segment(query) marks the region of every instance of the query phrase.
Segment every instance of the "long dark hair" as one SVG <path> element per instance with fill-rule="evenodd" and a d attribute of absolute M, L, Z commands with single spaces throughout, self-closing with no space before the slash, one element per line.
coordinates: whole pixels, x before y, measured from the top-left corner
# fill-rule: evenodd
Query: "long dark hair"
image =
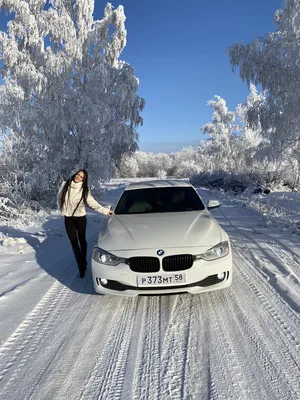
<path fill-rule="evenodd" d="M 67 191 L 70 190 L 71 186 L 70 186 L 75 177 L 79 172 L 83 172 L 84 173 L 84 177 L 82 183 L 82 194 L 81 198 L 76 207 L 73 214 L 74 214 L 82 199 L 85 205 L 88 194 L 89 189 L 88 186 L 88 174 L 86 170 L 84 169 L 80 169 L 69 178 L 66 182 L 62 190 L 62 192 L 60 204 L 60 209 L 62 209 L 65 201 Z"/>

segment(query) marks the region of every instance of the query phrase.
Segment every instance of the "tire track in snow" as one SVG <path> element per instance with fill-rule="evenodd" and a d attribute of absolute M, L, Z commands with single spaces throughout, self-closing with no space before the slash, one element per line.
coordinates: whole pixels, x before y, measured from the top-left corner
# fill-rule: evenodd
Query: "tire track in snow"
<path fill-rule="evenodd" d="M 299 257 L 292 252 L 287 250 L 287 246 L 279 240 L 275 240 L 266 232 L 263 237 L 256 239 L 253 235 L 249 235 L 244 229 L 241 229 L 232 223 L 232 219 L 227 216 L 223 210 L 219 210 L 220 213 L 230 226 L 231 229 L 237 233 L 239 241 L 242 239 L 244 245 L 251 254 L 256 252 L 253 257 L 261 260 L 261 263 L 265 264 L 265 260 L 266 258 L 271 265 L 273 259 L 274 266 L 278 269 L 278 272 L 284 276 L 286 281 L 287 276 L 292 276 L 294 289 L 298 292 L 299 290 L 299 277 L 298 273 L 300 265 L 299 262 Z M 273 285 L 278 298 L 281 297 L 281 301 L 299 314 L 299 306 L 293 299 L 288 292 L 277 283 L 276 274 L 267 267 L 263 268 L 259 265 L 253 264 L 257 269 L 259 273 L 264 275 L 269 281 L 269 286 Z M 290 260 L 287 264 L 282 257 L 282 253 Z M 233 247 L 238 248 L 235 244 L 235 240 L 232 240 Z M 266 255 L 259 257 L 259 252 L 260 252 Z M 253 243 L 257 248 L 253 248 Z M 270 248 L 270 252 L 266 251 Z M 273 276 L 276 279 L 272 279 Z"/>
<path fill-rule="evenodd" d="M 44 385 L 41 389 L 43 396 L 48 399 L 58 398 L 56 399 L 78 398 L 86 381 L 89 376 L 89 372 L 93 365 L 93 361 L 96 357 L 95 350 L 102 346 L 104 349 L 110 329 L 115 329 L 114 324 L 110 325 L 111 321 L 114 321 L 119 312 L 120 303 L 120 299 L 116 298 L 110 298 L 108 302 L 104 298 L 95 299 L 95 296 L 91 296 L 85 301 L 80 296 L 76 302 L 75 309 L 80 309 L 75 318 L 70 321 L 70 326 L 65 329 L 68 332 L 72 332 L 71 336 L 67 334 L 63 340 L 66 342 L 61 351 L 57 351 L 54 358 L 51 363 L 53 370 L 59 371 L 54 377 L 51 387 L 46 381 Z M 78 330 L 77 327 L 81 325 L 83 321 L 86 328 Z M 34 397 L 39 400 L 41 396 Z"/>
<path fill-rule="evenodd" d="M 284 385 L 278 370 L 278 365 L 273 347 L 273 338 L 268 336 L 268 327 L 266 323 L 264 326 L 253 317 L 253 313 L 249 315 L 249 298 L 246 291 L 242 290 L 243 284 L 242 280 L 236 283 L 236 287 L 240 285 L 240 291 L 234 290 L 234 296 L 232 290 L 224 291 L 224 306 L 228 309 L 229 313 L 228 319 L 229 325 L 226 329 L 230 332 L 230 325 L 234 326 L 235 332 L 233 345 L 241 360 L 241 371 L 245 377 L 244 382 L 248 388 L 245 398 L 262 399 L 291 399 L 289 390 Z M 266 328 L 266 332 L 262 333 Z"/>
<path fill-rule="evenodd" d="M 258 316 L 261 321 L 256 327 L 254 324 L 255 320 L 250 321 L 246 313 L 242 310 L 246 328 L 254 330 L 253 335 L 259 338 L 259 345 L 265 348 L 270 357 L 267 363 L 274 365 L 273 369 L 276 370 L 269 374 L 271 379 L 276 374 L 279 380 L 277 393 L 280 393 L 283 382 L 282 376 L 286 382 L 286 392 L 296 395 L 290 398 L 297 398 L 297 393 L 300 394 L 300 351 L 299 334 L 294 333 L 299 330 L 299 324 L 292 312 L 289 317 L 282 309 L 282 316 L 278 314 L 279 309 L 274 307 L 267 299 L 274 295 L 270 289 L 270 296 L 265 292 L 260 289 L 261 283 L 266 287 L 260 276 L 251 268 L 251 263 L 245 258 L 243 266 L 235 265 L 242 277 L 240 285 L 242 281 L 246 282 L 258 300 L 258 306 L 261 312 Z M 296 322 L 295 328 L 294 332 L 291 326 L 291 322 Z M 265 324 L 265 336 L 261 332 L 262 328 Z M 251 274 L 250 278 L 244 271 L 244 270 Z M 286 398 L 284 392 L 280 398 Z M 270 341 L 271 338 L 276 338 L 276 340 Z M 243 268 L 245 265 L 250 268 Z M 272 331 L 272 335 L 267 334 Z"/>
<path fill-rule="evenodd" d="M 282 264 L 282 259 L 276 254 L 280 247 L 278 244 L 275 252 L 269 242 L 260 241 L 260 244 L 252 237 L 243 231 L 234 226 L 222 210 L 222 214 L 238 234 L 240 238 L 244 240 L 242 253 L 234 243 L 232 243 L 234 259 L 237 260 L 235 266 L 243 278 L 241 284 L 245 281 L 259 300 L 258 306 L 261 311 L 262 305 L 267 318 L 269 317 L 269 326 L 273 326 L 272 331 L 273 338 L 277 331 L 276 337 L 280 338 L 274 346 L 274 358 L 272 362 L 276 366 L 276 370 L 281 370 L 281 361 L 284 365 L 288 364 L 290 371 L 294 371 L 285 377 L 285 369 L 281 374 L 290 384 L 291 389 L 294 394 L 300 391 L 300 369 L 299 371 L 300 359 L 299 355 L 300 347 L 300 339 L 299 335 L 300 323 L 299 318 L 291 306 L 289 297 L 276 289 L 262 270 L 261 266 L 256 264 L 260 261 L 255 254 L 254 256 L 255 248 L 249 247 L 249 243 L 253 247 L 253 243 L 259 248 L 264 246 L 270 248 Z M 265 345 L 269 350 L 270 343 L 266 341 Z M 259 335 L 261 325 L 257 328 L 257 335 Z M 288 270 L 292 271 L 290 265 Z M 272 298 L 272 303 L 268 300 Z M 241 267 L 239 261 L 243 264 Z M 270 328 L 265 331 L 270 331 Z M 270 335 L 265 336 L 270 338 Z"/>
<path fill-rule="evenodd" d="M 11 369 L 15 363 L 22 355 L 26 348 L 26 354 L 22 357 L 22 362 L 18 364 L 18 368 L 23 367 L 26 363 L 31 353 L 27 351 L 29 345 L 31 351 L 34 349 L 51 327 L 63 311 L 63 307 L 69 299 L 71 292 L 68 288 L 64 286 L 59 282 L 55 282 L 47 292 L 29 315 L 19 326 L 11 336 L 6 341 L 2 346 L 0 350 L 0 383 Z M 17 376 L 17 371 L 10 377 L 9 382 L 14 380 Z M 75 277 L 73 275 L 68 283 L 71 284 L 71 283 Z"/>
<path fill-rule="evenodd" d="M 112 330 L 116 328 L 114 320 L 118 323 L 119 308 L 122 307 L 120 298 L 114 297 L 105 298 L 101 296 L 87 295 L 80 293 L 74 293 L 66 311 L 57 322 L 53 330 L 56 334 L 54 342 L 51 334 L 44 338 L 43 345 L 46 350 L 44 354 L 40 352 L 31 356 L 32 363 L 30 367 L 31 372 L 30 376 L 24 376 L 23 387 L 20 391 L 21 395 L 17 398 L 24 400 L 56 399 L 78 399 L 94 365 L 99 349 L 105 348 L 107 339 Z M 21 394 L 26 393 L 25 397 Z M 66 314 L 70 316 L 65 318 Z"/>
<path fill-rule="evenodd" d="M 137 344 L 138 348 L 132 388 L 132 396 L 133 400 L 153 400 L 159 399 L 160 385 L 160 305 L 161 301 L 160 297 L 154 296 L 141 298 L 138 301 L 143 302 L 142 313 L 142 323 L 140 329 L 140 336 Z"/>
<path fill-rule="evenodd" d="M 73 293 L 72 298 L 72 302 L 77 303 L 77 297 L 80 302 L 80 308 L 73 313 L 66 321 L 62 314 L 61 318 L 64 322 L 63 326 L 62 335 L 56 335 L 54 343 L 52 336 L 45 332 L 43 339 L 43 347 L 47 351 L 41 354 L 40 346 L 28 350 L 30 354 L 31 368 L 34 372 L 28 380 L 25 372 L 23 373 L 24 377 L 23 386 L 19 397 L 23 400 L 29 399 L 52 398 L 59 398 L 58 393 L 68 379 L 77 353 L 81 348 L 83 340 L 82 336 L 77 332 L 76 328 L 83 319 L 87 310 L 92 310 L 92 298 L 85 296 L 83 299 L 81 293 Z M 58 319 L 51 330 L 57 332 L 62 322 Z M 44 386 L 49 376 L 52 375 L 51 386 L 46 384 L 46 389 Z M 70 359 L 66 353 L 69 348 L 72 348 L 73 355 Z M 68 345 L 72 342 L 72 346 Z M 26 392 L 26 397 L 23 397 Z"/>
<path fill-rule="evenodd" d="M 299 354 L 299 337 L 296 332 L 299 332 L 299 320 L 295 314 L 289 298 L 285 294 L 277 290 L 257 264 L 257 258 L 255 254 L 255 245 L 260 249 L 270 248 L 279 260 L 279 265 L 284 262 L 280 255 L 278 243 L 275 252 L 272 244 L 262 241 L 258 242 L 244 231 L 234 226 L 223 211 L 222 214 L 234 230 L 238 233 L 238 237 L 245 240 L 244 245 L 255 260 L 247 260 L 244 249 L 242 256 L 248 261 L 247 265 L 235 265 L 243 276 L 239 284 L 243 287 L 244 280 L 249 285 L 255 296 L 259 301 L 257 305 L 259 310 L 263 304 L 266 316 L 267 324 L 262 320 L 258 325 L 252 313 L 252 319 L 247 316 L 249 312 L 249 303 L 245 302 L 245 308 L 237 307 L 244 294 L 232 297 L 231 302 L 227 301 L 227 306 L 232 313 L 232 317 L 238 325 L 243 323 L 242 331 L 246 330 L 253 349 L 252 353 L 258 358 L 258 370 L 265 374 L 266 381 L 262 381 L 262 388 L 267 381 L 271 383 L 270 389 L 266 393 L 254 398 L 291 399 L 297 399 L 300 391 Z M 242 317 L 237 319 L 235 314 L 229 306 L 233 299 L 236 303 L 238 315 Z M 219 293 L 228 300 L 228 295 L 234 288 L 235 280 L 233 286 Z M 294 275 L 290 264 L 284 264 L 284 272 L 290 272 Z M 299 268 L 294 256 L 292 265 L 296 272 Z M 260 332 L 265 325 L 265 336 Z M 272 299 L 275 304 L 271 305 L 267 298 Z M 241 260 L 240 255 L 236 255 L 235 260 Z M 277 387 L 271 395 L 273 387 Z M 235 251 L 234 240 L 232 246 Z M 260 369 L 262 364 L 265 369 Z"/>
<path fill-rule="evenodd" d="M 241 301 L 238 301 L 236 296 L 236 311 L 239 317 L 236 323 L 241 325 L 244 336 L 253 349 L 253 358 L 257 359 L 258 370 L 261 376 L 257 380 L 257 384 L 260 380 L 260 388 L 266 387 L 268 390 L 267 394 L 257 398 L 286 399 L 297 399 L 300 392 L 300 380 L 299 367 L 291 355 L 292 350 L 290 346 L 285 345 L 282 332 L 278 327 L 274 326 L 274 320 L 259 313 L 255 319 L 249 317 L 247 310 L 247 302 L 245 302 L 245 307 L 241 307 Z M 254 303 L 254 309 L 257 308 Z M 258 303 L 257 309 L 260 308 Z M 237 297 L 242 298 L 242 296 Z"/>
<path fill-rule="evenodd" d="M 191 296 L 185 294 L 176 296 L 170 320 L 166 330 L 163 342 L 161 361 L 161 399 L 171 398 L 173 400 L 180 400 L 183 398 L 184 388 L 184 382 L 187 354 L 187 350 L 190 332 L 191 316 L 190 307 L 191 309 Z"/>
<path fill-rule="evenodd" d="M 288 267 L 285 263 L 273 248 L 271 244 L 267 242 L 262 242 L 258 243 L 258 241 L 244 233 L 241 237 L 243 240 L 242 245 L 242 249 L 238 248 L 241 246 L 232 241 L 232 246 L 239 258 L 239 253 L 248 253 L 247 258 L 250 262 L 251 268 L 256 270 L 256 274 L 260 277 L 260 279 L 273 293 L 276 297 L 276 301 L 281 302 L 281 307 L 284 306 L 293 319 L 299 315 L 299 305 L 296 298 L 300 299 L 299 292 L 300 287 L 298 278 L 291 268 L 292 262 Z M 263 251 L 264 255 L 259 254 Z M 268 248 L 270 251 L 266 252 Z"/>
<path fill-rule="evenodd" d="M 209 308 L 211 314 L 210 318 L 212 322 L 211 327 L 210 360 L 210 367 L 212 380 L 211 387 L 211 399 L 267 399 L 278 400 L 297 399 L 297 377 L 290 379 L 295 371 L 295 366 L 289 370 L 289 375 L 287 379 L 282 379 L 282 376 L 287 377 L 286 368 L 286 359 L 279 350 L 280 356 L 277 355 L 277 348 L 281 346 L 281 339 L 276 335 L 267 335 L 272 327 L 271 323 L 255 319 L 255 306 L 252 311 L 248 306 L 251 300 L 244 289 L 243 280 L 236 277 L 236 283 L 230 288 L 217 292 L 210 297 L 211 304 Z"/>
<path fill-rule="evenodd" d="M 188 295 L 190 302 L 186 302 L 186 313 L 190 313 L 189 330 L 186 344 L 185 365 L 183 379 L 183 383 L 181 395 L 183 399 L 191 400 L 196 399 L 205 399 L 209 398 L 209 336 L 206 294 L 198 295 L 192 295 Z"/>
<path fill-rule="evenodd" d="M 116 329 L 111 332 L 103 349 L 98 356 L 93 370 L 81 394 L 80 399 L 84 400 L 88 399 L 113 400 L 121 399 L 122 390 L 124 379 L 127 361 L 129 354 L 130 345 L 137 307 L 137 298 L 124 298 L 123 301 L 124 306 L 119 307 L 117 319 L 115 323 Z"/>
<path fill-rule="evenodd" d="M 287 275 L 292 277 L 294 280 L 296 284 L 300 285 L 300 258 L 284 249 L 275 242 L 270 241 L 268 244 L 270 248 L 273 252 L 275 256 L 279 258 L 285 266 L 286 273 Z"/>
<path fill-rule="evenodd" d="M 238 258 L 243 259 L 242 262 L 248 266 L 247 271 L 249 271 L 249 275 L 246 274 L 241 266 L 237 262 L 236 265 L 244 279 L 252 290 L 260 300 L 260 305 L 263 305 L 268 313 L 269 313 L 280 328 L 280 331 L 282 331 L 298 353 L 300 349 L 300 338 L 298 333 L 300 328 L 300 321 L 291 309 L 287 305 L 278 294 L 278 292 L 274 290 L 273 286 L 268 284 L 268 280 L 267 282 L 260 273 L 257 267 L 253 266 L 250 260 L 244 255 L 239 254 Z M 272 298 L 274 304 L 279 306 L 275 308 L 267 298 Z M 295 326 L 295 331 L 292 330 L 291 323 Z"/>
<path fill-rule="evenodd" d="M 256 271 L 256 275 L 259 275 L 261 281 L 265 283 L 265 287 L 269 288 L 272 292 L 275 298 L 281 303 L 280 307 L 281 309 L 283 305 L 285 309 L 285 313 L 288 313 L 293 320 L 295 320 L 295 313 L 293 309 L 293 305 L 288 294 L 285 294 L 283 290 L 279 291 L 277 286 L 274 288 L 272 284 L 269 280 L 270 277 L 262 270 L 261 266 L 256 266 L 257 262 L 256 262 L 254 263 L 250 261 L 251 269 Z M 270 248 L 279 261 L 279 263 L 282 263 L 282 259 L 278 257 L 276 252 L 273 251 L 272 246 L 268 241 L 263 241 L 262 238 L 258 241 L 252 236 L 248 234 L 243 230 L 238 228 L 232 223 L 230 218 L 225 214 L 223 210 L 219 210 L 223 217 L 227 221 L 231 228 L 238 234 L 238 238 L 243 240 L 243 246 L 246 248 L 250 255 L 254 253 L 256 249 L 250 248 L 250 245 L 253 246 L 253 242 L 259 250 L 266 247 Z M 237 258 L 243 255 L 244 251 L 239 251 L 238 247 L 234 241 L 231 236 L 231 240 L 232 248 L 236 251 Z M 298 311 L 296 317 L 296 323 L 299 323 Z M 257 260 L 257 254 L 251 257 Z M 300 266 L 296 263 L 297 269 Z M 292 272 L 290 266 L 288 270 Z M 291 257 L 294 258 L 292 254 Z"/>
<path fill-rule="evenodd" d="M 210 376 L 209 389 L 210 387 L 209 399 L 215 400 L 242 399 L 253 399 L 256 397 L 249 395 L 249 383 L 241 373 L 247 366 L 249 360 L 245 360 L 244 355 L 239 354 L 240 349 L 234 347 L 235 336 L 231 330 L 226 327 L 224 320 L 228 318 L 228 309 L 224 302 L 224 292 L 230 289 L 225 289 L 222 291 L 216 292 L 212 292 L 206 296 L 208 301 L 207 310 L 209 314 L 209 372 Z"/>

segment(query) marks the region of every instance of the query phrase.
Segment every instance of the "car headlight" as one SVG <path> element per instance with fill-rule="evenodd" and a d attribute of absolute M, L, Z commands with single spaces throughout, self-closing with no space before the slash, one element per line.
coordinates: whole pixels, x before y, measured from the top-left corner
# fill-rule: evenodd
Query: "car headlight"
<path fill-rule="evenodd" d="M 126 259 L 118 257 L 98 247 L 95 247 L 93 250 L 93 258 L 96 262 L 107 265 L 115 266 L 119 264 L 120 263 L 126 263 L 127 261 Z"/>
<path fill-rule="evenodd" d="M 209 261 L 221 258 L 227 256 L 229 252 L 229 245 L 228 241 L 223 241 L 205 252 L 206 253 L 195 255 L 195 259 L 203 259 L 207 261 Z"/>

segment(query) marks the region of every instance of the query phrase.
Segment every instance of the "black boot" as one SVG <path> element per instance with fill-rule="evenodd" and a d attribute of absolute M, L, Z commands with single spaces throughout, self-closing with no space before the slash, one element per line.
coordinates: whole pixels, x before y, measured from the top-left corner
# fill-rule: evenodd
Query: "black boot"
<path fill-rule="evenodd" d="M 74 254 L 77 264 L 79 270 L 80 278 L 82 278 L 85 276 L 86 266 L 86 262 L 87 261 L 83 260 L 83 256 L 77 243 L 73 242 L 75 243 L 72 243 L 72 246 Z"/>
<path fill-rule="evenodd" d="M 78 265 L 80 274 L 80 278 L 83 278 L 85 276 L 85 272 L 87 268 L 87 263 L 84 258 L 83 260 L 82 254 L 81 257 L 80 264 Z"/>
<path fill-rule="evenodd" d="M 80 278 L 84 278 L 85 274 L 85 271 L 84 270 L 80 270 L 80 276 L 79 274 Z"/>

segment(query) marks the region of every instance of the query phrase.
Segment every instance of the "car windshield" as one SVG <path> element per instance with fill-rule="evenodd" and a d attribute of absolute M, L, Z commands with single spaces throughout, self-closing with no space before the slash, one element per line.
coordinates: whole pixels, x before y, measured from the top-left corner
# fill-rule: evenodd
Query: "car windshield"
<path fill-rule="evenodd" d="M 192 187 L 166 187 L 164 188 L 152 188 L 128 190 L 124 191 L 115 209 L 115 214 L 129 214 L 152 213 L 179 212 L 204 210 L 205 208 L 200 198 Z"/>

